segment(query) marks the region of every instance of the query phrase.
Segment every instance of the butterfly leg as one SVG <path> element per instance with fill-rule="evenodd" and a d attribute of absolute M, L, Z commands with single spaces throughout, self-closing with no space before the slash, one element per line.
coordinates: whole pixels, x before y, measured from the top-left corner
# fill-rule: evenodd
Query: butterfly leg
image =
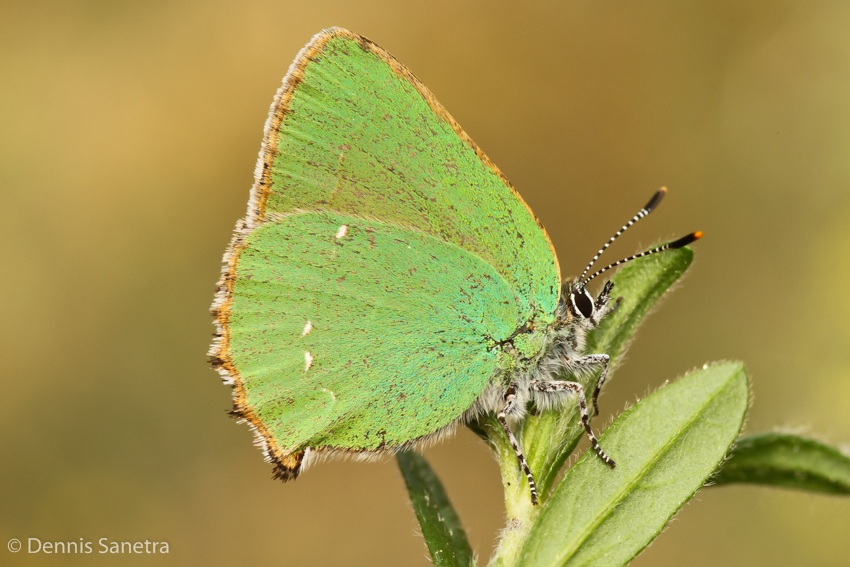
<path fill-rule="evenodd" d="M 590 426 L 585 395 L 583 387 L 579 383 L 566 381 L 535 381 L 531 382 L 531 388 L 539 392 L 558 392 L 571 391 L 577 394 L 581 416 L 581 421 L 592 446 L 599 457 L 609 466 L 613 469 L 616 464 L 601 448 Z M 607 355 L 588 355 L 591 356 L 600 357 L 604 356 L 607 370 Z M 582 357 L 582 360 L 590 357 Z"/>
<path fill-rule="evenodd" d="M 602 370 L 597 381 L 592 397 L 593 416 L 599 415 L 598 403 L 598 399 L 602 388 L 607 378 L 610 358 L 607 354 L 598 354 L 596 355 L 590 355 L 582 356 L 572 363 L 573 368 L 582 369 L 597 366 L 601 366 Z"/>
<path fill-rule="evenodd" d="M 536 505 L 538 501 L 536 486 L 532 473 L 525 457 L 515 437 L 509 427 L 506 420 L 506 415 L 512 411 L 516 403 L 516 384 L 511 384 L 505 394 L 505 405 L 503 409 L 497 416 L 497 417 L 511 444 L 520 465 L 527 477 L 531 495 L 532 504 Z"/>

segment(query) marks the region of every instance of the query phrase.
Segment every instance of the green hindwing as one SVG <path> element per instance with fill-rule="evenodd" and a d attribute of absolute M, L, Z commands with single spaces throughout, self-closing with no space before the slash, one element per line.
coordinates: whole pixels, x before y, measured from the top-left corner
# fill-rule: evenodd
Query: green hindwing
<path fill-rule="evenodd" d="M 248 211 L 229 250 L 214 310 L 221 334 L 212 351 L 214 362 L 235 388 L 235 412 L 254 427 L 283 479 L 297 475 L 305 450 L 373 451 L 399 447 L 445 429 L 466 413 L 496 376 L 516 370 L 518 363 L 498 347 L 525 321 L 550 321 L 558 301 L 560 282 L 557 261 L 545 231 L 514 189 L 429 92 L 407 69 L 369 40 L 342 29 L 330 29 L 315 36 L 294 61 L 272 106 Z M 532 345 L 521 356 L 537 354 Z"/>
<path fill-rule="evenodd" d="M 514 294 L 492 267 L 470 253 L 420 232 L 370 220 L 362 220 L 326 211 L 287 215 L 261 225 L 249 235 L 238 265 L 231 324 L 231 351 L 245 388 L 248 404 L 283 450 L 289 453 L 309 447 L 372 450 L 399 445 L 444 428 L 470 407 L 496 372 L 497 355 L 494 339 L 506 339 L 519 323 Z"/>

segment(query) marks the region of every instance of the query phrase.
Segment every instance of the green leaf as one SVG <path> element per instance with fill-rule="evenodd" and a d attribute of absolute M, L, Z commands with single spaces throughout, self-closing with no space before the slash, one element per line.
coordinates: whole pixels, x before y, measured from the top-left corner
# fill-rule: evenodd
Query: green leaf
<path fill-rule="evenodd" d="M 409 492 L 415 513 L 419 522 L 434 565 L 438 567 L 467 567 L 475 565 L 473 554 L 458 516 L 450 502 L 439 479 L 423 457 L 411 449 L 397 453 L 397 460 Z"/>
<path fill-rule="evenodd" d="M 612 298 L 623 297 L 622 301 L 615 311 L 601 321 L 599 326 L 589 334 L 585 350 L 586 353 L 607 353 L 611 358 L 612 366 L 642 320 L 658 300 L 679 278 L 692 263 L 693 252 L 688 246 L 639 259 L 623 267 L 612 279 L 615 285 L 612 291 Z"/>
<path fill-rule="evenodd" d="M 815 440 L 784 433 L 768 433 L 743 438 L 738 441 L 730 457 L 711 480 L 717 485 L 736 483 L 750 483 L 835 494 L 850 495 L 850 457 L 831 447 Z"/>
<path fill-rule="evenodd" d="M 567 565 L 625 565 L 654 539 L 680 507 L 692 497 L 722 460 L 740 430 L 748 402 L 747 378 L 741 363 L 722 363 L 700 370 L 660 389 L 622 414 L 601 437 L 600 443 L 618 464 L 612 471 L 590 450 L 568 472 L 535 524 L 520 555 L 519 565 L 547 567 Z"/>
<path fill-rule="evenodd" d="M 692 262 L 694 252 L 686 247 L 638 259 L 624 266 L 612 279 L 615 284 L 612 294 L 614 299 L 623 298 L 615 312 L 603 319 L 599 327 L 588 336 L 586 354 L 606 353 L 610 356 L 613 367 L 627 342 L 641 321 L 667 289 L 678 280 Z M 584 434 L 577 405 L 571 403 L 558 411 L 549 411 L 527 417 L 519 434 L 525 454 L 537 482 L 541 505 L 545 505 L 549 493 L 564 463 Z M 518 467 L 513 451 L 498 424 L 486 426 L 471 424 L 472 428 L 494 448 L 499 460 L 505 492 L 507 526 L 503 532 L 491 566 L 513 565 L 542 506 L 531 506 L 528 485 Z M 565 376 L 564 378 L 581 382 L 590 396 L 596 384 L 597 376 L 586 378 Z"/>
<path fill-rule="evenodd" d="M 585 354 L 609 354 L 610 360 L 609 380 L 624 348 L 642 320 L 660 298 L 681 276 L 692 263 L 693 251 L 687 247 L 635 260 L 623 267 L 612 279 L 615 284 L 611 294 L 614 299 L 623 297 L 616 310 L 601 321 L 600 325 L 588 335 Z M 571 454 L 584 432 L 580 424 L 578 407 L 571 405 L 558 412 L 549 412 L 528 418 L 523 434 L 523 444 L 527 449 L 526 455 L 537 478 L 542 498 L 545 499 L 567 457 Z M 588 402 L 597 381 L 597 375 L 588 380 L 581 380 L 587 392 Z"/>

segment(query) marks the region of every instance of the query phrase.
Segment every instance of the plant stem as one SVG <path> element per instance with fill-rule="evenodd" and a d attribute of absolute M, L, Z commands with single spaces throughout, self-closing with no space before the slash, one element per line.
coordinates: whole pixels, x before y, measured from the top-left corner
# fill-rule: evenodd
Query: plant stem
<path fill-rule="evenodd" d="M 500 540 L 489 565 L 493 567 L 508 567 L 514 565 L 531 528 L 542 507 L 533 505 L 527 481 L 519 466 L 514 451 L 494 416 L 486 419 L 485 429 L 488 435 L 488 442 L 496 453 L 500 468 L 505 494 L 506 518 L 506 527 L 502 532 Z"/>

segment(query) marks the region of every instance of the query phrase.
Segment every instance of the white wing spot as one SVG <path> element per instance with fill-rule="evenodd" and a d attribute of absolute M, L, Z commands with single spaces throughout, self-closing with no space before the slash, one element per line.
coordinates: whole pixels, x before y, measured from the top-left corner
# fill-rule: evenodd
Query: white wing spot
<path fill-rule="evenodd" d="M 305 372 L 311 368 L 314 359 L 309 351 L 305 351 L 304 355 L 305 361 Z"/>
<path fill-rule="evenodd" d="M 307 336 L 305 335 L 309 334 L 313 327 L 311 321 L 308 320 L 302 332 L 302 336 Z"/>
<path fill-rule="evenodd" d="M 340 226 L 336 234 L 336 238 L 339 239 L 343 238 L 347 233 L 348 228 L 347 225 L 343 225 L 341 226 Z"/>

